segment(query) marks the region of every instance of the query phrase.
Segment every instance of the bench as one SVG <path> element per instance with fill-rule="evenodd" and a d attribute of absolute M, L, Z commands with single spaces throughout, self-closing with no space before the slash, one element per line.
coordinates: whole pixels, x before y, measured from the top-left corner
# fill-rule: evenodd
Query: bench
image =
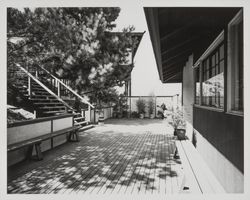
<path fill-rule="evenodd" d="M 55 137 L 65 134 L 67 134 L 67 141 L 76 142 L 80 141 L 79 140 L 78 131 L 80 128 L 80 126 L 74 126 L 72 127 L 66 128 L 61 130 L 34 138 L 29 139 L 24 141 L 8 145 L 7 150 L 9 152 L 13 151 L 26 147 L 28 147 L 27 155 L 26 157 L 30 159 L 32 158 L 33 147 L 34 148 L 35 146 L 36 159 L 38 160 L 42 160 L 43 158 L 43 156 L 41 150 L 41 146 L 42 141 L 50 139 L 52 139 Z M 52 147 L 53 149 L 53 144 Z"/>
<path fill-rule="evenodd" d="M 225 193 L 225 191 L 212 172 L 207 165 L 191 142 L 187 139 L 183 140 L 176 140 L 175 142 L 177 150 L 178 148 L 178 152 L 184 171 L 184 177 L 180 188 L 180 192 L 197 193 L 211 193 L 209 194 L 216 193 Z"/>

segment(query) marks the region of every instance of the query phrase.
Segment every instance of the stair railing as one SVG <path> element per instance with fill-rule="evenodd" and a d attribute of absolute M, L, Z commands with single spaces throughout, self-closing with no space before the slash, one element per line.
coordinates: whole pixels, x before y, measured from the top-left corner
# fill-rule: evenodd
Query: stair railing
<path fill-rule="evenodd" d="M 28 94 L 31 98 L 32 97 L 32 93 L 31 80 L 35 81 L 37 83 L 42 87 L 50 94 L 53 96 L 59 101 L 65 105 L 68 109 L 72 109 L 73 108 L 69 105 L 59 97 L 52 91 L 40 81 L 34 76 L 24 68 L 22 67 L 18 64 L 16 66 L 20 69 L 26 74 L 27 74 L 28 78 Z"/>
<path fill-rule="evenodd" d="M 59 79 L 48 71 L 48 70 L 40 66 L 35 67 L 37 68 L 33 68 L 35 76 L 38 80 L 42 77 L 42 73 L 47 78 L 50 83 L 51 91 L 52 91 L 61 99 L 63 99 L 62 95 L 65 94 L 69 97 L 74 97 L 82 103 L 88 106 L 87 110 L 80 110 L 81 115 L 86 119 L 84 120 L 90 122 L 91 120 L 91 108 L 94 108 L 94 106 L 81 96 L 68 85 L 63 81 Z M 66 100 L 65 98 L 64 103 Z M 46 74 L 43 73 L 45 72 Z M 72 105 L 71 108 L 73 107 Z"/>

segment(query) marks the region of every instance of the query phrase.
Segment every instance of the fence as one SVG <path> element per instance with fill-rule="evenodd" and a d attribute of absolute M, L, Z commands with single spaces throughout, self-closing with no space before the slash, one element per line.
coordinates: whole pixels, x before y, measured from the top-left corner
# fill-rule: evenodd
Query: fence
<path fill-rule="evenodd" d="M 170 110 L 174 110 L 180 106 L 180 101 L 179 96 L 177 93 L 176 95 L 170 96 L 135 96 L 127 97 L 128 105 L 128 110 L 130 114 L 133 112 L 138 112 L 137 105 L 136 107 L 136 103 L 139 99 L 143 99 L 145 101 L 146 105 L 146 110 L 145 108 L 146 114 L 145 112 L 145 117 L 149 117 L 149 107 L 148 105 L 150 100 L 153 99 L 154 105 L 153 103 L 154 108 L 153 110 L 153 114 L 156 118 L 158 108 L 157 107 L 157 106 L 161 106 L 163 103 L 165 104 L 167 109 Z"/>
<path fill-rule="evenodd" d="M 157 106 L 161 106 L 163 103 L 165 104 L 167 109 L 170 110 L 174 111 L 175 110 L 182 105 L 178 94 L 177 95 L 169 96 L 137 96 L 125 97 L 123 98 L 127 98 L 128 112 L 128 113 L 127 117 L 131 117 L 131 113 L 134 112 L 138 112 L 138 110 L 136 104 L 137 100 L 141 99 L 145 100 L 146 105 L 145 112 L 146 110 L 145 117 L 149 117 L 149 110 L 148 103 L 152 98 L 154 103 L 153 104 L 154 108 L 153 109 L 153 113 L 154 117 L 157 117 L 157 113 L 158 109 Z M 91 111 L 91 120 L 89 120 L 93 123 L 97 123 L 99 119 L 100 116 L 103 116 L 104 119 L 106 119 L 114 117 L 113 112 L 113 107 L 111 106 L 107 107 L 104 107 L 102 110 L 102 114 L 99 110 L 93 109 Z"/>

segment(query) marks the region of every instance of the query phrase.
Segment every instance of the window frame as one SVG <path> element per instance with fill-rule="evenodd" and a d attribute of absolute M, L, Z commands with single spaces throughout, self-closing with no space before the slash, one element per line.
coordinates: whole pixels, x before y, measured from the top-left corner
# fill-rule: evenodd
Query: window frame
<path fill-rule="evenodd" d="M 234 107 L 235 90 L 234 92 L 236 81 L 233 75 L 235 76 L 235 71 L 239 69 L 239 64 L 236 60 L 238 59 L 238 55 L 235 54 L 235 48 L 238 48 L 238 40 L 236 32 L 235 34 L 238 25 L 242 22 L 243 24 L 243 41 L 244 39 L 244 32 L 243 13 L 243 9 L 241 9 L 233 19 L 229 22 L 228 27 L 228 39 L 227 43 L 228 47 L 227 52 L 228 56 L 227 59 L 227 81 L 228 85 L 227 90 L 227 113 L 242 116 L 244 115 L 244 84 L 243 87 L 243 110 L 236 110 L 232 107 Z M 243 52 L 242 50 L 243 56 L 243 85 L 244 83 L 244 45 L 243 48 Z"/>
<path fill-rule="evenodd" d="M 226 46 L 224 39 L 224 29 L 206 50 L 193 66 L 195 74 L 196 68 L 199 68 L 200 74 L 200 99 L 199 103 L 196 103 L 196 101 L 194 101 L 194 106 L 210 110 L 221 112 L 223 112 L 226 105 L 222 106 L 224 107 L 222 108 L 213 107 L 208 105 L 203 105 L 202 102 L 203 97 L 202 93 L 203 93 L 202 89 L 203 77 L 204 72 L 203 71 L 203 61 L 207 59 L 210 56 L 222 45 L 224 45 L 224 72 L 226 67 L 225 65 L 225 61 L 226 57 L 225 52 L 225 44 Z M 195 88 L 194 94 L 195 92 L 194 96 L 196 99 L 196 85 L 195 85 L 194 90 Z M 224 87 L 224 99 L 226 98 L 225 89 L 225 84 Z M 223 77 L 224 81 L 223 84 L 225 81 L 225 73 L 223 73 Z M 196 84 L 196 78 L 194 80 L 194 84 Z M 210 61 L 208 62 L 211 62 L 211 60 L 209 59 Z M 220 64 L 220 61 L 219 62 Z"/>
<path fill-rule="evenodd" d="M 208 104 L 204 103 L 204 97 L 201 93 L 201 105 L 204 106 L 223 110 L 225 107 L 224 103 L 225 95 L 225 87 L 224 83 L 225 75 L 225 42 L 223 41 L 217 42 L 212 51 L 208 53 L 206 57 L 202 60 L 202 69 L 201 86 L 203 90 L 203 83 L 205 83 L 207 79 L 208 80 L 216 76 L 222 72 L 223 72 L 223 100 L 222 107 L 217 107 L 210 105 L 206 105 Z M 216 96 L 211 96 L 211 99 L 209 96 L 209 104 L 213 102 L 219 102 L 221 101 L 217 99 L 218 96 L 214 95 Z M 221 70 L 221 66 L 219 65 L 223 62 L 224 63 L 223 68 L 223 70 Z M 222 58 L 221 54 L 220 50 L 223 49 L 223 56 Z M 214 74 L 213 72 L 214 70 Z"/>

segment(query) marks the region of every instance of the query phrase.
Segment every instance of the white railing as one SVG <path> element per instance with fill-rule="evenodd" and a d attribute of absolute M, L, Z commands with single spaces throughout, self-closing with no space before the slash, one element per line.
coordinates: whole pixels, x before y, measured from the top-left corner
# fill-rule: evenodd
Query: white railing
<path fill-rule="evenodd" d="M 28 77 L 28 93 L 31 98 L 32 96 L 32 90 L 31 83 L 31 79 L 37 83 L 42 87 L 50 94 L 56 98 L 58 100 L 63 103 L 66 107 L 71 109 L 71 106 L 70 106 L 64 101 L 59 97 L 52 91 L 41 82 L 35 77 L 24 68 L 18 65 L 16 66 L 19 67 L 22 71 L 26 73 Z"/>
<path fill-rule="evenodd" d="M 91 118 L 91 111 L 90 113 L 91 108 L 94 108 L 94 106 L 76 92 L 69 86 L 67 85 L 62 81 L 53 75 L 47 70 L 44 68 L 39 66 L 39 71 L 36 67 L 33 71 L 35 75 L 33 75 L 26 69 L 17 64 L 18 69 L 19 68 L 28 75 L 28 90 L 29 96 L 32 96 L 32 90 L 31 83 L 31 79 L 33 80 L 46 90 L 47 92 L 53 96 L 58 100 L 64 104 L 67 108 L 71 109 L 73 113 L 75 113 L 73 108 L 67 103 L 61 97 L 61 87 L 64 87 L 67 92 L 68 95 L 74 96 L 78 98 L 82 103 L 88 105 L 88 109 L 84 112 L 79 111 L 81 112 L 80 113 L 84 114 L 85 120 L 89 122 Z M 55 89 L 57 90 L 55 91 L 51 91 L 54 89 L 50 89 L 44 84 L 39 80 L 40 72 L 45 72 L 47 76 L 48 75 L 51 82 L 51 87 Z"/>
<path fill-rule="evenodd" d="M 38 66 L 43 70 L 50 76 L 54 79 L 56 80 L 56 82 L 58 89 L 58 95 L 60 98 L 60 88 L 62 84 L 67 90 L 68 90 L 82 101 L 82 103 L 84 103 L 88 105 L 93 108 L 95 107 L 91 104 L 76 92 L 70 87 L 64 83 L 59 79 L 53 75 L 47 70 L 45 68 Z"/>

